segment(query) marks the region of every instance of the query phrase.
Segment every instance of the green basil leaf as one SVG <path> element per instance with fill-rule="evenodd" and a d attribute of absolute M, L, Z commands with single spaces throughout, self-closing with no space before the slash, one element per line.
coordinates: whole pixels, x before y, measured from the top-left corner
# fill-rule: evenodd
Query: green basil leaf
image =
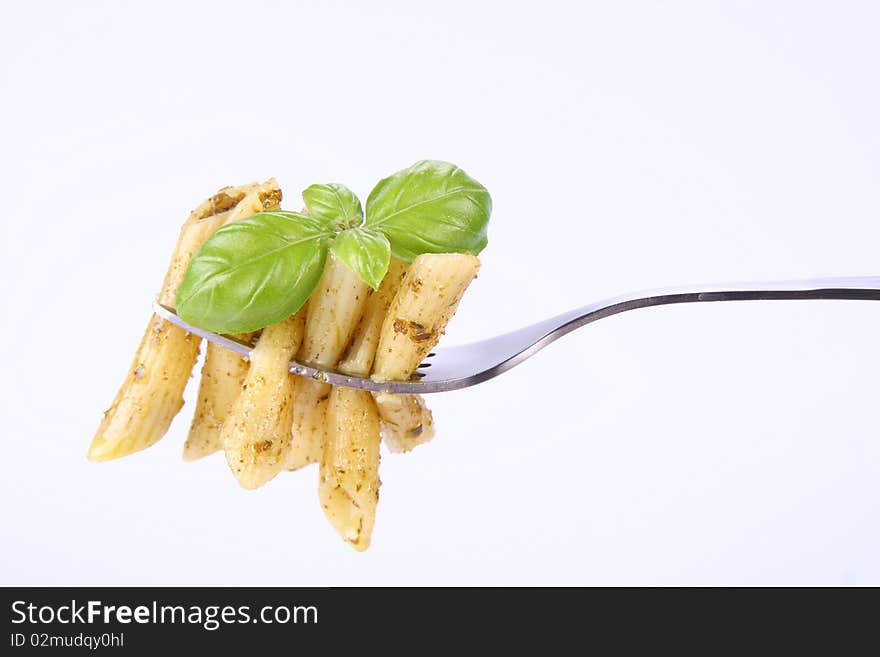
<path fill-rule="evenodd" d="M 388 238 L 379 232 L 365 227 L 360 227 L 342 231 L 334 239 L 330 247 L 330 252 L 340 260 L 374 290 L 378 288 L 388 269 L 391 255 L 391 248 Z"/>
<path fill-rule="evenodd" d="M 478 254 L 487 244 L 487 225 L 491 210 L 491 199 L 487 190 L 457 166 L 446 162 L 426 160 L 417 163 L 380 181 L 369 195 L 366 205 L 367 216 L 366 225 L 382 232 L 389 238 L 393 255 L 409 263 L 420 253 L 458 252 Z"/>
<path fill-rule="evenodd" d="M 240 333 L 256 330 L 276 323 L 298 310 L 309 297 L 321 276 L 332 231 L 320 220 L 294 212 L 276 211 L 259 213 L 220 228 L 204 243 L 191 260 L 176 294 L 177 314 L 190 324 L 219 333 Z"/>
<path fill-rule="evenodd" d="M 312 185 L 302 192 L 303 199 L 310 216 L 326 221 L 338 230 L 359 226 L 363 221 L 363 213 L 360 200 L 352 191 L 343 185 L 336 183 Z"/>

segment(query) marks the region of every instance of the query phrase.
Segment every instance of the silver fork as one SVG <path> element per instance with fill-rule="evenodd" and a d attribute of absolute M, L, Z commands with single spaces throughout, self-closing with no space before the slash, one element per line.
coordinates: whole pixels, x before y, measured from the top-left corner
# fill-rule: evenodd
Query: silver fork
<path fill-rule="evenodd" d="M 474 343 L 437 349 L 421 364 L 411 380 L 381 382 L 314 368 L 294 361 L 290 367 L 291 373 L 332 384 L 378 392 L 425 394 L 448 391 L 469 387 L 496 377 L 523 362 L 557 339 L 578 328 L 603 318 L 641 308 L 672 304 L 729 301 L 833 299 L 838 300 L 880 300 L 880 277 L 855 277 L 767 282 L 736 283 L 688 288 L 675 288 L 631 293 L 592 303 L 532 325 Z M 176 315 L 173 309 L 154 303 L 154 313 L 170 322 L 213 343 L 247 357 L 253 345 L 189 325 Z"/>

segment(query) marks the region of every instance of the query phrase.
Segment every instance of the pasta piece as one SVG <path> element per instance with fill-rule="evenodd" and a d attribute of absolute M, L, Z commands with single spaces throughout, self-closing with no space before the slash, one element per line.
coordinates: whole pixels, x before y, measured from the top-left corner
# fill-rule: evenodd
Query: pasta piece
<path fill-rule="evenodd" d="M 424 254 L 417 257 L 407 271 L 384 320 L 372 374 L 375 380 L 407 380 L 438 341 L 467 287 L 477 274 L 479 262 L 475 256 L 463 254 Z M 432 414 L 420 396 L 379 393 L 374 396 L 382 422 L 382 436 L 391 452 L 405 452 L 431 440 L 435 434 Z"/>
<path fill-rule="evenodd" d="M 248 368 L 247 360 L 230 351 L 209 342 L 206 349 L 196 404 L 188 436 L 183 447 L 183 459 L 189 461 L 205 457 L 222 448 L 220 433 L 224 421 L 241 390 Z M 228 218 L 227 223 L 244 218 L 265 210 L 275 210 L 279 208 L 280 195 L 261 201 L 258 194 L 250 193 L 237 205 Z M 235 336 L 246 341 L 251 341 L 253 333 Z"/>
<path fill-rule="evenodd" d="M 152 445 L 163 436 L 183 403 L 182 395 L 198 355 L 200 339 L 153 314 L 124 381 L 110 407 L 105 413 L 86 454 L 91 461 L 103 461 L 127 455 Z M 271 179 L 264 183 L 225 188 L 198 206 L 183 225 L 158 298 L 160 303 L 171 307 L 175 306 L 175 294 L 191 257 L 201 244 L 234 213 L 236 205 L 253 192 L 264 204 L 276 204 L 282 194 L 275 181 Z"/>
<path fill-rule="evenodd" d="M 372 378 L 378 381 L 407 380 L 431 350 L 436 345 L 467 287 L 477 274 L 480 262 L 475 256 L 467 254 L 424 254 L 416 257 L 407 271 L 383 323 Z"/>
<path fill-rule="evenodd" d="M 287 469 L 295 470 L 310 464 L 319 462 L 326 433 L 327 404 L 332 386 L 309 379 L 297 376 L 295 384 L 295 403 L 292 422 L 292 443 L 288 456 Z"/>
<path fill-rule="evenodd" d="M 294 402 L 294 376 L 289 371 L 290 361 L 302 342 L 305 311 L 302 311 L 264 330 L 250 357 L 250 364 L 241 393 L 234 403 L 220 433 L 229 466 L 242 488 L 254 489 L 271 480 L 285 466 L 291 438 L 292 406 Z"/>
<path fill-rule="evenodd" d="M 432 412 L 427 407 L 422 395 L 408 394 L 376 393 L 374 396 L 382 422 L 381 436 L 390 451 L 394 453 L 408 452 L 419 445 L 429 442 L 435 434 Z"/>
<path fill-rule="evenodd" d="M 383 324 L 406 271 L 408 265 L 393 257 L 389 268 L 378 290 L 370 297 L 345 359 L 338 365 L 338 370 L 344 373 L 357 376 L 366 376 L 372 370 Z M 434 435 L 434 426 L 431 412 L 420 395 L 379 393 L 376 397 L 382 422 L 381 435 L 392 452 L 405 452 L 420 444 L 430 441 Z"/>
<path fill-rule="evenodd" d="M 209 455 L 222 448 L 220 432 L 231 408 L 241 392 L 248 369 L 248 361 L 234 352 L 208 343 L 202 368 L 197 400 L 191 426 L 183 450 L 183 459 L 189 461 L 196 460 Z"/>
<path fill-rule="evenodd" d="M 371 394 L 365 391 L 334 386 L 330 396 L 327 413 L 328 431 L 324 446 L 319 479 L 319 498 L 326 517 L 342 538 L 356 549 L 362 551 L 369 547 L 374 522 L 380 483 L 378 474 L 379 458 L 379 417 Z"/>
<path fill-rule="evenodd" d="M 319 497 L 322 508 L 328 520 L 341 537 L 358 550 L 365 550 L 369 544 L 374 520 L 380 482 L 378 477 L 380 430 L 379 417 L 370 393 L 341 387 L 333 387 L 327 401 L 327 432 L 321 456 L 319 476 Z M 345 358 L 338 366 L 338 371 L 357 376 L 367 376 L 370 372 L 379 338 L 379 330 L 406 268 L 405 264 L 393 258 L 388 270 L 378 290 L 369 297 Z"/>
<path fill-rule="evenodd" d="M 354 331 L 362 314 L 370 292 L 370 287 L 333 255 L 329 255 L 321 278 L 309 302 L 304 339 L 297 357 L 298 362 L 327 369 L 335 367 Z M 296 383 L 296 399 L 292 427 L 293 438 L 287 465 L 288 469 L 295 469 L 320 461 L 326 432 L 326 400 L 330 394 L 330 385 L 307 378 Z"/>
<path fill-rule="evenodd" d="M 407 265 L 398 259 L 392 257 L 386 274 L 376 292 L 370 295 L 367 301 L 360 321 L 355 331 L 345 357 L 336 368 L 341 372 L 358 376 L 366 376 L 371 372 L 381 332 L 382 325 L 407 269 Z"/>

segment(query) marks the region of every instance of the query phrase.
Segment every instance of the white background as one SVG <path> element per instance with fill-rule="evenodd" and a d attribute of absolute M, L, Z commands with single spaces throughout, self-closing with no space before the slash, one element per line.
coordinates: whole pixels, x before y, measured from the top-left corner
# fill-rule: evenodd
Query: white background
<path fill-rule="evenodd" d="M 370 551 L 357 554 L 334 535 L 316 502 L 316 469 L 282 475 L 258 492 L 238 490 L 220 454 L 191 465 L 179 458 L 192 406 L 189 402 L 163 441 L 147 451 L 111 463 L 89 464 L 84 452 L 139 340 L 181 223 L 191 208 L 220 186 L 277 176 L 289 208 L 298 208 L 298 191 L 313 182 L 343 181 L 365 197 L 376 180 L 421 158 L 452 159 L 488 187 L 495 203 L 483 269 L 447 334 L 446 345 L 479 338 L 627 290 L 700 282 L 837 275 L 878 275 L 880 144 L 878 83 L 880 10 L 872 2 L 604 3 L 443 3 L 4 3 L 0 15 L 0 179 L 2 183 L 2 475 L 0 479 L 0 584 L 880 584 L 880 422 L 877 415 L 880 304 L 869 302 L 768 302 L 651 309 L 612 318 L 576 332 L 502 378 L 475 388 L 430 398 L 440 435 L 410 455 L 383 455 L 381 504 Z"/>

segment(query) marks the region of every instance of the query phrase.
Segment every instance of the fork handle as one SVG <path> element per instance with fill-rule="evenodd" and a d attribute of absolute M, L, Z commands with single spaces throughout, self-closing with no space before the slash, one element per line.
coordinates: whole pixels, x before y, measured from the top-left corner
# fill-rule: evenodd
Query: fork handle
<path fill-rule="evenodd" d="M 626 294 L 584 306 L 541 323 L 547 325 L 549 332 L 558 337 L 584 325 L 605 317 L 640 308 L 671 304 L 727 301 L 834 299 L 853 300 L 880 300 L 880 277 L 837 277 L 832 278 L 755 282 L 745 282 L 660 289 Z"/>

